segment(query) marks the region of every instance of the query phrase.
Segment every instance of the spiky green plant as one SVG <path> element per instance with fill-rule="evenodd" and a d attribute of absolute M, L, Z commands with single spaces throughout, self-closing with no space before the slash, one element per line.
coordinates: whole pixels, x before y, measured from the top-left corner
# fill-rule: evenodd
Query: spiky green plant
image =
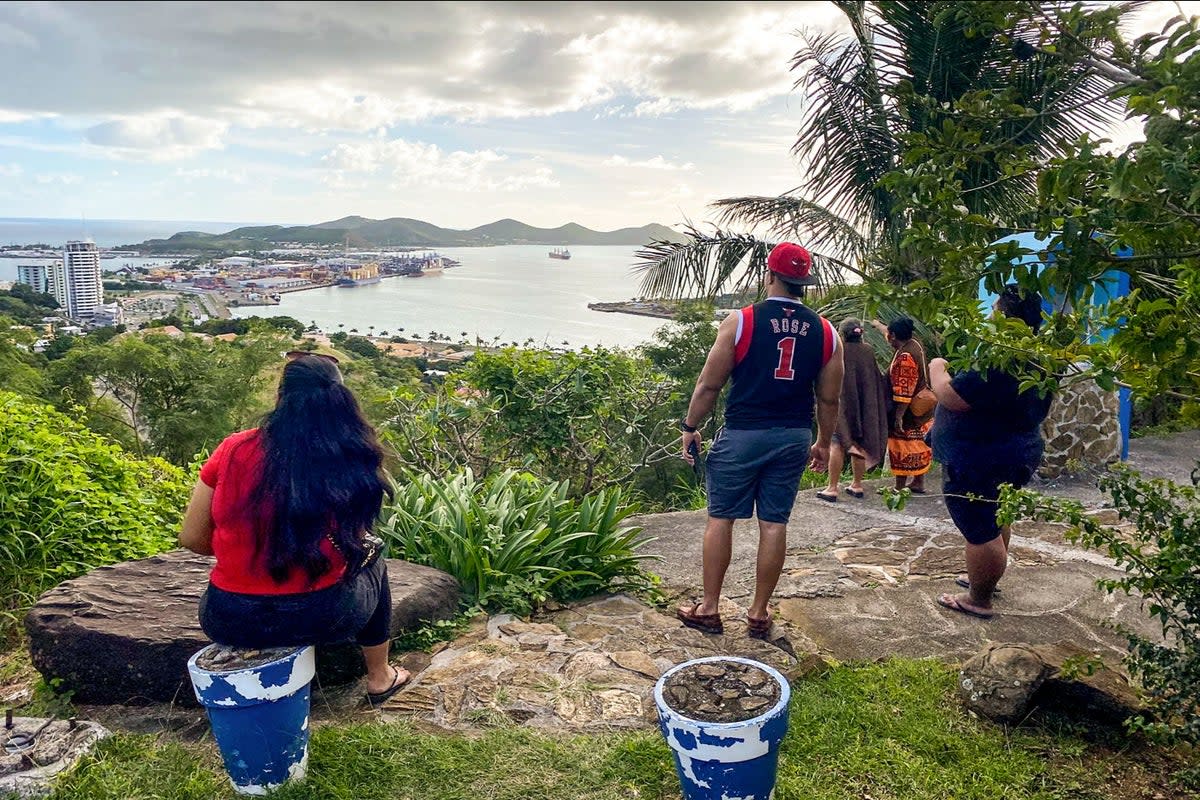
<path fill-rule="evenodd" d="M 605 590 L 645 590 L 654 587 L 656 579 L 641 569 L 642 562 L 653 557 L 637 551 L 650 540 L 641 536 L 641 527 L 622 525 L 638 509 L 615 487 L 571 500 L 568 482 L 545 483 L 530 475 L 509 470 L 481 481 L 469 470 L 447 478 L 415 474 L 399 487 L 376 529 L 397 557 L 443 569 L 460 580 L 467 602 L 488 610 L 527 614 L 548 599 L 567 601 Z"/>

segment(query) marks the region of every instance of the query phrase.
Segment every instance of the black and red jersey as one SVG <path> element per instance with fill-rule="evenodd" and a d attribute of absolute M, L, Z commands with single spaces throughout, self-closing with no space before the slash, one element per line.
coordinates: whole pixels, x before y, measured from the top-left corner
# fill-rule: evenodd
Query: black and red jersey
<path fill-rule="evenodd" d="M 762 429 L 776 427 L 811 428 L 815 404 L 815 384 L 820 371 L 836 351 L 838 339 L 832 324 L 798 301 L 789 298 L 773 297 L 740 310 L 735 343 L 735 360 L 725 416 L 725 426 L 732 429 Z"/>

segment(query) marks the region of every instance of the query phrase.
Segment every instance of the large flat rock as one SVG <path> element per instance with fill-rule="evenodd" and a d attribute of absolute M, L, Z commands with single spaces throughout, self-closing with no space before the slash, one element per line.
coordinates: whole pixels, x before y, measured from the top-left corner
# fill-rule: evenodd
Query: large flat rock
<path fill-rule="evenodd" d="M 876 490 L 893 482 L 877 479 L 861 501 L 843 494 L 835 504 L 818 501 L 813 488 L 799 492 L 788 529 L 787 554 L 773 601 L 786 636 L 842 661 L 899 656 L 960 662 L 990 643 L 1067 644 L 1117 662 L 1128 648 L 1114 623 L 1155 641 L 1162 635 L 1138 597 L 1106 593 L 1097 587 L 1098 580 L 1118 578 L 1124 574 L 1103 554 L 1069 542 L 1063 525 L 1025 521 L 1014 524 L 1010 564 L 995 602 L 996 617 L 987 622 L 948 611 L 935 602 L 941 592 L 960 592 L 953 579 L 965 570 L 963 540 L 946 511 L 939 468 L 928 478 L 929 495 L 911 497 L 902 511 L 888 510 Z M 705 513 L 701 511 L 642 516 L 635 520 L 654 541 L 644 549 L 662 559 L 647 565 L 661 576 L 667 592 L 683 596 L 699 593 Z M 1168 437 L 1138 439 L 1132 444 L 1130 464 L 1150 475 L 1188 482 L 1200 433 L 1195 431 Z M 735 523 L 731 561 L 723 589 L 723 598 L 747 606 L 754 590 L 758 529 L 753 519 Z M 1045 494 L 1079 500 L 1112 525 L 1113 515 L 1091 477 L 1062 477 L 1051 481 L 1035 480 L 1033 488 Z"/>
<path fill-rule="evenodd" d="M 653 688 L 660 675 L 672 666 L 691 659 L 715 655 L 736 655 L 762 661 L 788 674 L 819 667 L 823 663 L 798 659 L 777 644 L 749 638 L 731 603 L 721 609 L 727 620 L 724 636 L 707 635 L 683 626 L 678 620 L 625 595 L 596 597 L 526 622 L 505 614 L 476 620 L 469 632 L 436 652 L 428 666 L 382 708 L 389 717 L 413 718 L 452 730 L 467 730 L 490 724 L 518 724 L 550 731 L 582 732 L 647 727 L 657 724 Z"/>
<path fill-rule="evenodd" d="M 178 549 L 159 556 L 97 569 L 46 592 L 26 617 L 32 660 L 45 679 L 80 703 L 133 705 L 158 702 L 195 703 L 186 670 L 187 658 L 210 642 L 198 624 L 197 607 L 214 560 Z M 416 629 L 425 621 L 450 618 L 459 610 L 460 588 L 453 576 L 431 568 L 389 558 L 387 565 L 393 605 L 392 636 Z M 338 646 L 318 653 L 318 681 L 324 684 L 342 683 L 363 674 L 361 657 L 354 646 Z"/>

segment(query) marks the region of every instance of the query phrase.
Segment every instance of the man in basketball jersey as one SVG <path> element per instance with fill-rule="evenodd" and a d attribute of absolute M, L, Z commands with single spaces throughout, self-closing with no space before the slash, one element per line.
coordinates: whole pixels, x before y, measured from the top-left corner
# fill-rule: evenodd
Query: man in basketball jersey
<path fill-rule="evenodd" d="M 696 429 L 712 411 L 720 391 L 731 378 L 724 424 L 707 456 L 708 519 L 703 542 L 703 599 L 680 607 L 676 613 L 684 624 L 709 633 L 724 633 L 718 605 L 725 573 L 731 560 L 733 521 L 750 518 L 756 511 L 760 527 L 755 593 L 746 618 L 751 637 L 766 638 L 772 625 L 768 602 L 779 579 L 786 551 L 786 528 L 803 470 L 811 457 L 814 470 L 826 469 L 832 433 L 836 430 L 843 371 L 843 355 L 834 326 L 800 302 L 806 286 L 815 282 L 810 253 L 798 244 L 782 243 L 770 252 L 764 279 L 767 299 L 724 318 L 700 375 L 685 418 L 681 421 L 683 458 L 692 464 L 699 455 L 700 434 Z M 817 441 L 811 444 L 814 409 L 818 424 Z"/>

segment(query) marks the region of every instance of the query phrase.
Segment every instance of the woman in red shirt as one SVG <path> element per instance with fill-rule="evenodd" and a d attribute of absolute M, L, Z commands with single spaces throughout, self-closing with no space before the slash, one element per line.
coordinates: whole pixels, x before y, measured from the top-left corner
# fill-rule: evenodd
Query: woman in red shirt
<path fill-rule="evenodd" d="M 219 445 L 202 469 L 184 519 L 180 543 L 194 552 L 217 556 L 199 611 L 201 627 L 216 642 L 234 647 L 259 648 L 358 642 L 366 660 L 368 702 L 380 704 L 406 684 L 410 673 L 389 663 L 391 601 L 385 561 L 370 550 L 367 538 L 390 488 L 382 468 L 382 450 L 351 392 L 344 386 L 335 358 L 291 352 L 279 387 L 276 406 L 259 428 L 232 434 Z"/>

